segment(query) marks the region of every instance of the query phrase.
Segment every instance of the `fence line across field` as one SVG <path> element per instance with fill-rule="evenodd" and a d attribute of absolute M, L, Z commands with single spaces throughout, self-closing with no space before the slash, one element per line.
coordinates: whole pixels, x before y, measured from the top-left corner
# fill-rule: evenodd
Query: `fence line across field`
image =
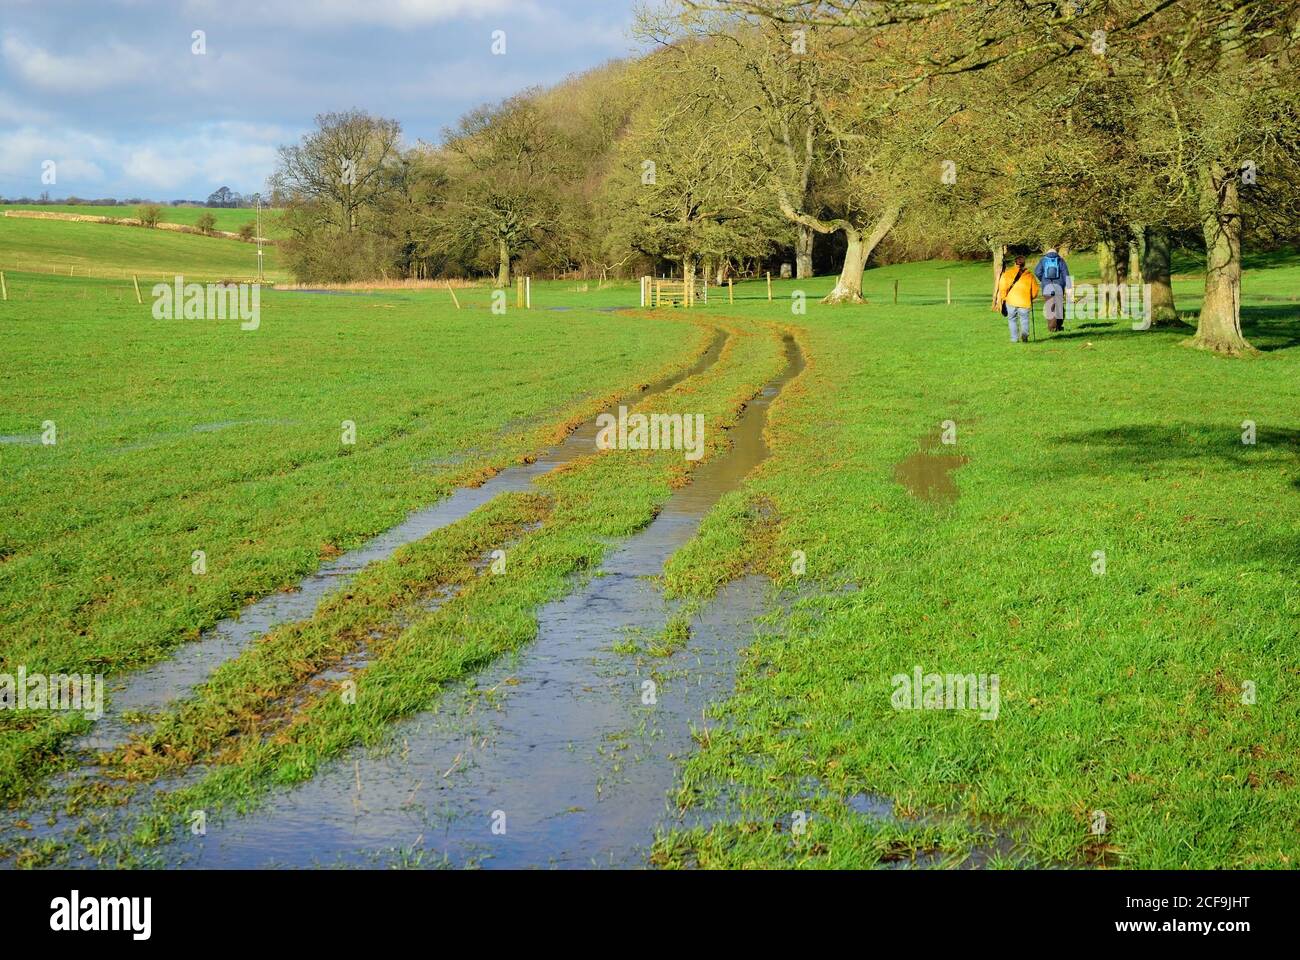
<path fill-rule="evenodd" d="M 165 268 L 151 267 L 143 269 L 135 267 L 99 267 L 82 263 L 37 261 L 20 259 L 0 262 L 0 266 L 11 272 L 90 279 L 113 280 L 129 280 L 134 276 L 142 278 L 158 278 L 158 282 L 171 281 L 178 275 L 201 282 L 229 280 L 233 282 L 258 282 L 254 276 L 240 276 L 229 271 L 191 270 L 170 270 Z"/>
<path fill-rule="evenodd" d="M 445 290 L 456 310 L 466 306 L 456 294 L 492 283 L 490 277 L 477 280 L 430 280 L 304 285 L 283 280 L 259 281 L 254 276 L 239 277 L 226 271 L 146 269 L 132 267 L 99 267 L 80 263 L 33 261 L 28 259 L 0 260 L 0 302 L 10 301 L 10 288 L 15 274 L 71 277 L 76 279 L 123 280 L 140 304 L 157 283 L 173 284 L 178 275 L 188 282 L 261 283 L 270 289 Z M 707 276 L 697 276 L 692 285 L 682 278 L 645 275 L 639 278 L 639 303 L 642 308 L 708 306 L 711 286 L 721 291 L 724 282 L 711 283 Z M 909 305 L 969 303 L 979 299 L 989 302 L 983 295 L 977 298 L 965 293 L 954 298 L 952 278 L 944 278 L 937 290 L 927 282 L 911 280 L 906 285 L 898 277 L 885 280 L 885 300 L 895 305 L 906 302 Z M 1126 290 L 1114 298 L 1103 296 L 1097 306 L 1100 317 L 1126 316 Z M 743 299 L 764 299 L 763 291 L 757 297 L 752 296 L 754 285 L 763 284 L 757 290 L 764 291 L 769 302 L 775 299 L 772 273 L 741 278 L 741 283 L 749 285 L 750 295 Z M 531 276 L 515 277 L 514 306 L 517 308 L 533 309 Z M 735 277 L 725 279 L 727 304 L 736 303 Z M 576 289 L 578 292 L 588 292 L 586 283 Z M 863 295 L 870 301 L 870 294 L 864 283 Z M 792 278 L 782 278 L 782 283 L 791 284 Z M 21 290 L 21 280 L 14 289 Z"/>

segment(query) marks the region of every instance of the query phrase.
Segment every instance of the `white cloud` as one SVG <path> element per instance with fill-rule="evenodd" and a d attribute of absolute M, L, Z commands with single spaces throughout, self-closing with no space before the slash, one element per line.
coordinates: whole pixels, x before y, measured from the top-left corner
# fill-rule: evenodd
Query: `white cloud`
<path fill-rule="evenodd" d="M 253 19 L 305 26 L 333 27 L 342 24 L 373 24 L 394 27 L 416 26 L 463 17 L 500 16 L 514 14 L 536 15 L 538 8 L 533 0 L 188 0 L 186 11 L 195 15 L 219 17 L 215 22 L 232 22 Z"/>
<path fill-rule="evenodd" d="M 151 62 L 140 51 L 115 41 L 77 56 L 55 54 L 26 41 L 13 32 L 7 32 L 0 44 L 0 50 L 10 71 L 31 86 L 54 93 L 86 94 L 140 80 L 147 72 Z"/>
<path fill-rule="evenodd" d="M 291 138 L 291 134 L 269 126 L 258 131 L 245 124 L 214 124 L 184 136 L 153 138 L 146 144 L 122 146 L 121 170 L 133 181 L 155 189 L 172 190 L 193 182 L 212 183 L 211 190 L 223 184 L 249 191 L 261 189 L 267 176 L 272 172 L 276 158 L 276 143 Z"/>
<path fill-rule="evenodd" d="M 105 172 L 98 161 L 107 153 L 108 143 L 94 136 L 77 132 L 48 132 L 31 127 L 22 127 L 11 131 L 0 130 L 0 178 L 30 185 L 24 192 L 34 195 L 46 189 L 55 194 L 66 185 L 90 186 L 104 182 Z M 55 163 L 56 184 L 47 186 L 41 183 L 42 166 L 47 160 Z"/>
<path fill-rule="evenodd" d="M 115 192 L 152 193 L 159 199 L 168 199 L 167 194 L 198 184 L 209 184 L 208 191 L 224 184 L 245 192 L 261 190 L 276 160 L 276 144 L 295 138 L 297 132 L 270 125 L 219 122 L 176 133 L 152 133 L 147 140 L 130 141 L 110 139 L 71 130 L 49 132 L 30 127 L 0 132 L 0 178 L 15 184 L 12 192 L 33 195 L 47 189 L 56 197 L 72 193 L 96 196 Z M 42 164 L 49 159 L 56 163 L 57 179 L 54 185 L 41 184 Z"/>
<path fill-rule="evenodd" d="M 0 123 L 18 126 L 23 125 L 42 125 L 50 122 L 50 114 L 18 99 L 0 90 Z"/>
<path fill-rule="evenodd" d="M 415 102 L 432 100 L 481 101 L 501 99 L 538 83 L 537 76 L 518 70 L 486 70 L 474 62 L 434 64 L 413 75 L 410 79 L 390 87 L 390 93 L 401 100 Z"/>

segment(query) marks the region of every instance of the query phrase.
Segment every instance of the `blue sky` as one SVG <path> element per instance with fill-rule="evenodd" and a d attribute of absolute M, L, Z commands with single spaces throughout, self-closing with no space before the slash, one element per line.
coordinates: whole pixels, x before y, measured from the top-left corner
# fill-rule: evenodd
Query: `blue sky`
<path fill-rule="evenodd" d="M 101 197 L 204 198 L 222 184 L 244 193 L 260 190 L 273 167 L 276 146 L 302 136 L 319 112 L 357 107 L 400 120 L 408 141 L 438 139 L 441 130 L 473 105 L 502 98 L 530 85 L 551 83 L 634 50 L 628 34 L 635 0 L 0 0 L 0 195 Z M 494 30 L 505 32 L 505 55 L 492 54 Z M 194 31 L 204 31 L 205 54 L 195 54 Z M 41 183 L 48 161 L 53 161 L 54 185 Z"/>

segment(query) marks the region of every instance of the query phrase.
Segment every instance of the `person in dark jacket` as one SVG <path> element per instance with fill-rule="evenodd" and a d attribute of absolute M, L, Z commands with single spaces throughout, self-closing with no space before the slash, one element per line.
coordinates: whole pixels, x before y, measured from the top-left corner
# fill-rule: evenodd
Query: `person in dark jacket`
<path fill-rule="evenodd" d="M 1041 287 L 1044 300 L 1044 313 L 1047 320 L 1049 332 L 1057 332 L 1063 331 L 1065 298 L 1068 291 L 1072 290 L 1072 278 L 1065 260 L 1055 248 L 1051 248 L 1038 260 L 1033 272 Z"/>

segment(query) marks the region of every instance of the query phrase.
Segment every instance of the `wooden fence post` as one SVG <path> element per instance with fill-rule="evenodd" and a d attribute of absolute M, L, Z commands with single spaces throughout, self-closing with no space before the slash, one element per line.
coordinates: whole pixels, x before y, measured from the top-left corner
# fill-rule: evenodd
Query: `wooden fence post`
<path fill-rule="evenodd" d="M 895 278 L 893 288 L 893 302 L 895 305 L 898 303 L 899 287 L 899 280 Z"/>
<path fill-rule="evenodd" d="M 947 287 L 947 304 L 951 305 L 952 301 L 951 286 L 951 278 L 948 278 L 946 283 Z"/>
<path fill-rule="evenodd" d="M 458 299 L 449 281 L 446 281 L 446 285 L 455 306 L 458 310 L 461 309 Z"/>
<path fill-rule="evenodd" d="M 729 276 L 728 281 L 728 286 L 729 304 L 734 304 L 734 292 L 733 281 Z"/>
<path fill-rule="evenodd" d="M 772 301 L 772 292 L 771 275 L 769 270 L 766 274 L 767 284 L 767 298 L 769 302 Z"/>
<path fill-rule="evenodd" d="M 138 305 L 143 303 L 138 282 L 138 276 L 133 274 L 132 276 L 135 293 Z"/>
<path fill-rule="evenodd" d="M 0 271 L 0 298 L 7 302 L 7 288 L 3 271 Z"/>

